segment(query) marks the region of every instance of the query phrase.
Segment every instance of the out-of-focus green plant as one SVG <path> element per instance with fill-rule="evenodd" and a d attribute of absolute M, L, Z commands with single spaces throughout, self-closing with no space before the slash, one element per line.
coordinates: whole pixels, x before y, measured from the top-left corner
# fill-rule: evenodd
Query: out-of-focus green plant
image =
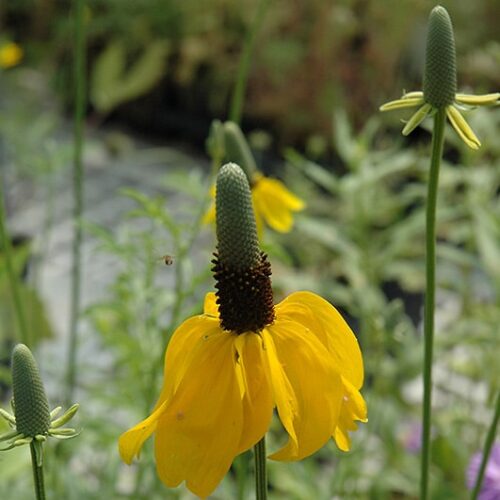
<path fill-rule="evenodd" d="M 148 92 L 164 75 L 166 67 L 166 58 L 169 48 L 168 41 L 155 41 L 146 46 L 140 56 L 131 66 L 127 68 L 127 46 L 122 40 L 113 40 L 108 44 L 95 61 L 90 88 L 90 100 L 100 114 L 108 113 L 121 104 L 134 99 Z"/>

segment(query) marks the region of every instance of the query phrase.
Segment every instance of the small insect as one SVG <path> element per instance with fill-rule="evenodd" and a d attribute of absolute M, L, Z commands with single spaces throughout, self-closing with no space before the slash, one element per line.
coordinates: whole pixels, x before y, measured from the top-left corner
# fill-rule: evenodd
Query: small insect
<path fill-rule="evenodd" d="M 174 261 L 172 255 L 163 255 L 161 258 L 161 259 L 167 267 L 168 266 L 172 265 Z"/>

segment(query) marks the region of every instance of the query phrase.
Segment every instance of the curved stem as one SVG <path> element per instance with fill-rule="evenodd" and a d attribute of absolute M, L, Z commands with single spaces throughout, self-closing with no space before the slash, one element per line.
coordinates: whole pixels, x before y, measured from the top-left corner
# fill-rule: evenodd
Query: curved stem
<path fill-rule="evenodd" d="M 74 201 L 73 218 L 73 230 L 71 288 L 71 299 L 69 345 L 68 349 L 66 398 L 67 404 L 71 404 L 76 378 L 76 367 L 77 333 L 80 304 L 81 274 L 81 248 L 83 237 L 83 230 L 80 222 L 83 211 L 83 164 L 82 160 L 86 86 L 85 81 L 85 42 L 84 19 L 84 0 L 74 0 L 75 31 L 74 50 L 75 99 L 74 120 L 73 190 Z"/>
<path fill-rule="evenodd" d="M 432 387 L 432 371 L 434 328 L 435 290 L 436 246 L 436 214 L 439 172 L 443 148 L 445 120 L 445 107 L 437 111 L 434 118 L 434 125 L 432 139 L 432 152 L 429 175 L 426 211 L 426 285 L 424 315 L 424 348 L 423 371 L 423 407 L 422 422 L 423 426 L 422 437 L 420 500 L 428 500 L 428 483 L 430 455 L 431 413 Z"/>
<path fill-rule="evenodd" d="M 471 495 L 471 500 L 476 500 L 480 491 L 489 457 L 496 435 L 497 426 L 500 419 L 500 390 L 497 396 L 495 412 L 485 441 L 482 458 L 475 485 Z"/>
<path fill-rule="evenodd" d="M 19 288 L 19 278 L 16 274 L 14 269 L 12 253 L 12 244 L 6 226 L 6 216 L 4 207 L 3 190 L 3 186 L 0 181 L 0 246 L 3 250 L 6 270 L 13 299 L 13 303 L 19 327 L 20 337 L 19 341 L 31 347 L 31 340 L 29 330 L 27 325 L 20 293 Z"/>
<path fill-rule="evenodd" d="M 45 489 L 44 484 L 43 465 L 37 454 L 36 446 L 38 445 L 34 442 L 31 442 L 30 445 L 31 457 L 33 473 L 35 493 L 37 500 L 45 500 Z M 38 453 L 42 453 L 41 445 Z"/>
<path fill-rule="evenodd" d="M 257 32 L 263 20 L 266 11 L 269 4 L 269 0 L 260 0 L 255 18 L 245 38 L 242 55 L 239 63 L 237 77 L 230 108 L 229 115 L 229 120 L 239 124 L 241 120 L 242 109 L 252 54 Z"/>
<path fill-rule="evenodd" d="M 266 458 L 266 453 L 265 436 L 254 446 L 255 468 L 256 490 L 256 500 L 267 500 L 267 481 Z"/>

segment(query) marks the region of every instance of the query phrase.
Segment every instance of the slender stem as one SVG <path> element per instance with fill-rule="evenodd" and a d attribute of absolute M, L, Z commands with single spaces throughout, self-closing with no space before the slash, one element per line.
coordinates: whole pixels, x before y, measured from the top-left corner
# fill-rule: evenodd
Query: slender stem
<path fill-rule="evenodd" d="M 486 438 L 483 451 L 482 458 L 475 485 L 471 495 L 471 500 L 476 500 L 480 491 L 484 477 L 486 468 L 491 451 L 496 435 L 497 426 L 500 419 L 500 390 L 497 396 L 495 412 L 489 429 Z"/>
<path fill-rule="evenodd" d="M 245 91 L 248 79 L 249 69 L 257 32 L 262 23 L 264 17 L 270 0 L 260 0 L 257 10 L 255 18 L 251 26 L 246 35 L 244 43 L 243 50 L 239 63 L 236 82 L 232 97 L 229 115 L 230 120 L 238 124 L 240 124 Z"/>
<path fill-rule="evenodd" d="M 256 500 L 267 500 L 267 481 L 266 458 L 266 451 L 265 436 L 254 446 L 255 468 L 256 490 Z"/>
<path fill-rule="evenodd" d="M 6 225 L 6 215 L 4 207 L 3 190 L 3 186 L 0 179 L 0 246 L 3 250 L 4 254 L 4 259 L 10 287 L 12 295 L 15 312 L 19 327 L 20 337 L 20 341 L 31 347 L 31 342 L 30 333 L 27 324 L 19 289 L 19 278 L 16 274 L 14 269 L 12 253 L 12 246 Z"/>
<path fill-rule="evenodd" d="M 430 455 L 431 413 L 432 385 L 432 372 L 434 325 L 435 293 L 436 243 L 436 214 L 439 172 L 443 148 L 445 120 L 445 107 L 436 111 L 432 139 L 432 152 L 429 175 L 426 214 L 426 287 L 424 313 L 424 349 L 423 372 L 423 410 L 422 421 L 423 425 L 422 440 L 420 500 L 428 500 L 428 483 Z"/>
<path fill-rule="evenodd" d="M 71 301 L 69 343 L 67 364 L 66 391 L 66 400 L 68 405 L 72 402 L 76 376 L 77 333 L 80 303 L 81 273 L 81 248 L 83 236 L 82 227 L 80 223 L 83 210 L 83 165 L 82 161 L 84 122 L 86 85 L 85 74 L 86 55 L 85 50 L 84 13 L 84 0 L 74 0 L 75 31 L 74 50 L 75 101 L 74 118 L 73 194 L 74 198 L 73 223 L 74 232 L 72 250 Z"/>
<path fill-rule="evenodd" d="M 42 464 L 38 465 L 38 460 L 36 451 L 35 447 L 38 446 L 33 442 L 30 443 L 31 458 L 33 473 L 35 493 L 37 500 L 45 500 L 46 496 L 45 495 L 44 479 L 43 468 Z M 40 448 L 40 452 L 42 451 Z"/>

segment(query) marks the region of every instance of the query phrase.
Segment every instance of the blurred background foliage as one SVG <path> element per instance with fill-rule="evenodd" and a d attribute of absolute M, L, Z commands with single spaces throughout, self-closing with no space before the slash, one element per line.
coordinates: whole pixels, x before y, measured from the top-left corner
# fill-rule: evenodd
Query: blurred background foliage
<path fill-rule="evenodd" d="M 288 188 L 307 202 L 307 209 L 295 217 L 294 231 L 283 235 L 266 230 L 262 244 L 271 257 L 276 301 L 294 290 L 309 289 L 324 296 L 341 309 L 358 336 L 364 352 L 369 423 L 353 436 L 353 451 L 343 455 L 330 444 L 314 456 L 295 464 L 269 463 L 272 499 L 416 499 L 418 495 L 422 344 L 421 319 L 424 278 L 424 212 L 431 121 L 407 138 L 401 137 L 399 118 L 377 114 L 379 105 L 407 90 L 420 89 L 427 15 L 436 2 L 424 0 L 272 0 L 257 35 L 245 98 L 242 125 L 260 170 L 284 180 Z M 151 442 L 133 468 L 121 464 L 116 449 L 117 435 L 148 413 L 161 385 L 164 347 L 174 328 L 186 317 L 199 312 L 204 294 L 213 287 L 209 266 L 214 245 L 212 228 L 201 225 L 211 182 L 208 165 L 219 168 L 220 152 L 204 146 L 213 119 L 226 119 L 245 37 L 256 15 L 257 0 L 87 0 L 85 14 L 88 49 L 87 163 L 97 155 L 109 166 L 160 164 L 163 170 L 154 192 L 140 186 L 120 190 L 110 202 L 124 207 L 109 226 L 84 219 L 85 237 L 96 245 L 91 258 L 116 264 L 116 278 L 81 315 L 85 333 L 79 364 L 82 437 L 49 454 L 47 485 L 54 498 L 77 499 L 128 498 L 132 499 L 193 498 L 183 487 L 168 493 L 155 476 Z M 432 493 L 435 499 L 466 498 L 465 473 L 471 454 L 481 447 L 499 380 L 500 268 L 500 112 L 476 108 L 467 118 L 483 144 L 479 151 L 471 152 L 448 130 L 441 175 L 438 214 L 438 324 L 435 351 L 436 400 L 433 433 Z M 51 256 L 54 222 L 68 207 L 59 203 L 72 154 L 67 118 L 73 105 L 72 56 L 73 20 L 67 3 L 54 0 L 20 0 L 0 3 L 0 44 L 14 41 L 24 50 L 20 64 L 0 72 L 0 176 L 8 189 L 7 209 L 10 216 L 32 197 L 39 201 L 42 226 L 35 242 L 23 240 L 13 248 L 21 289 L 38 340 L 55 335 L 39 289 L 39 264 Z M 500 89 L 499 1 L 485 0 L 474 2 L 442 2 L 450 9 L 456 32 L 460 89 L 483 93 Z M 0 388 L 5 399 L 8 393 L 7 356 L 16 337 L 3 258 L 0 254 Z M 30 498 L 31 483 L 23 479 L 28 458 L 20 450 L 0 456 L 0 498 Z M 252 498 L 251 457 L 242 455 L 213 498 Z M 181 140 L 202 156 L 199 169 L 176 168 L 166 161 L 161 148 L 144 147 L 143 141 L 163 144 Z M 61 361 L 54 355 L 41 365 L 52 382 L 52 398 L 61 384 Z M 268 436 L 271 449 L 283 441 L 283 433 L 277 424 Z M 173 255 L 173 266 L 166 268 L 159 259 L 166 250 Z M 17 187 L 16 179 L 30 179 L 30 186 Z"/>
<path fill-rule="evenodd" d="M 337 0 L 272 0 L 258 34 L 252 61 L 244 110 L 245 122 L 253 128 L 264 127 L 273 133 L 278 145 L 301 144 L 312 134 L 328 139 L 331 127 L 332 107 L 345 107 L 357 130 L 388 96 L 397 97 L 403 90 L 420 87 L 425 41 L 425 24 L 428 12 L 435 2 L 428 0 Z M 116 0 L 89 0 L 86 4 L 86 26 L 88 37 L 91 109 L 100 117 L 112 115 L 149 132 L 184 136 L 201 142 L 212 118 L 225 118 L 245 35 L 254 19 L 258 2 L 254 0 L 224 0 L 198 1 L 142 0 L 131 2 Z M 27 62 L 50 72 L 54 85 L 66 103 L 70 102 L 72 23 L 66 4 L 52 0 L 18 0 L 3 3 L 0 9 L 0 23 L 10 36 L 24 48 Z M 499 87 L 500 43 L 496 21 L 500 15 L 500 6 L 496 0 L 482 0 L 478 2 L 453 2 L 453 19 L 456 32 L 461 87 L 472 85 L 479 92 Z"/>

